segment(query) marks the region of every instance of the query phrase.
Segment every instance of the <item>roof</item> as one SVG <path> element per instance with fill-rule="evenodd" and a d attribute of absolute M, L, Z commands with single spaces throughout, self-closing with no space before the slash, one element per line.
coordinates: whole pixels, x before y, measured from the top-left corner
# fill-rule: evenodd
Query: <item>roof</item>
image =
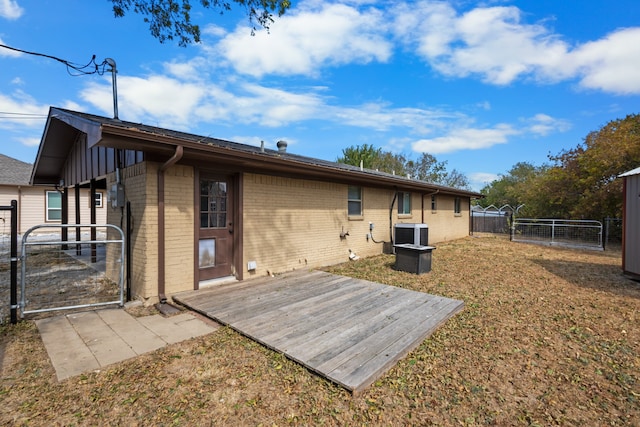
<path fill-rule="evenodd" d="M 0 185 L 29 185 L 33 165 L 4 155 L 0 154 Z"/>
<path fill-rule="evenodd" d="M 484 197 L 479 193 L 443 186 L 386 173 L 265 148 L 162 128 L 58 108 L 51 107 L 32 176 L 31 181 L 40 184 L 57 184 L 68 153 L 75 141 L 75 136 L 79 131 L 87 134 L 87 144 L 89 148 L 96 146 L 139 151 L 158 161 L 164 162 L 174 154 L 178 145 L 183 147 L 182 161 L 193 162 L 213 162 L 256 173 L 279 174 L 366 186 L 382 186 L 426 193 L 440 192 L 475 198 Z"/>
<path fill-rule="evenodd" d="M 637 168 L 619 175 L 619 177 L 624 177 L 636 175 L 640 174 L 640 167 Z"/>

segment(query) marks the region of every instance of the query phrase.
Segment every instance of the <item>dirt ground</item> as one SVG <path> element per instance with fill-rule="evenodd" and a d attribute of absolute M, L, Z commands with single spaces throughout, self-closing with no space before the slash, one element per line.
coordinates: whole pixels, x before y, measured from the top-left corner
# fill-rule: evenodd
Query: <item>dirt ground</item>
<path fill-rule="evenodd" d="M 0 425 L 282 425 L 599 425 L 639 425 L 640 414 L 640 284 L 621 276 L 621 252 L 582 251 L 515 243 L 496 237 L 472 237 L 436 245 L 431 272 L 420 276 L 393 270 L 394 256 L 384 255 L 332 267 L 328 271 L 463 300 L 466 307 L 364 392 L 355 397 L 280 355 L 224 327 L 209 335 L 174 345 L 102 370 L 58 382 L 33 322 L 0 326 L 1 403 Z"/>

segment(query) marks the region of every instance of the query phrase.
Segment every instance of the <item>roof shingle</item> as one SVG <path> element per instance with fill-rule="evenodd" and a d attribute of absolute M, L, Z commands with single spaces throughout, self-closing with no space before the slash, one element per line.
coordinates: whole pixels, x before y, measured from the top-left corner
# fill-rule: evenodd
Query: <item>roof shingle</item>
<path fill-rule="evenodd" d="M 0 185 L 29 185 L 33 165 L 7 156 L 0 153 Z"/>

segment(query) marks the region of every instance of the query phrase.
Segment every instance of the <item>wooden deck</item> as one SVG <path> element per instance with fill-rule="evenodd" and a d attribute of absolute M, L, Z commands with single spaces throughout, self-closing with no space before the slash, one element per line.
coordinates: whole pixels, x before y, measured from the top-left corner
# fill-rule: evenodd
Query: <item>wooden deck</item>
<path fill-rule="evenodd" d="M 316 271 L 303 271 L 270 278 L 253 280 L 182 293 L 172 297 L 178 302 L 232 328 L 258 342 L 281 353 L 354 393 L 362 391 L 417 346 L 443 323 L 463 308 L 464 302 L 400 288 Z"/>

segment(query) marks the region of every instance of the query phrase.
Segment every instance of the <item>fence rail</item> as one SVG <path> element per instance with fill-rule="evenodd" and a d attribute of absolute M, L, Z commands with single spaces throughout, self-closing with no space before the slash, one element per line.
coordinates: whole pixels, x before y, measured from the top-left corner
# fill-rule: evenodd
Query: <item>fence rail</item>
<path fill-rule="evenodd" d="M 603 250 L 603 226 L 600 221 L 590 220 L 534 219 L 522 218 L 516 218 L 513 222 L 511 232 L 511 241 L 565 246 L 570 247 Z"/>
<path fill-rule="evenodd" d="M 31 228 L 23 235 L 21 257 L 21 296 L 19 304 L 22 318 L 25 314 L 113 305 L 124 305 L 124 235 L 121 229 L 112 225 L 57 225 L 41 225 Z M 62 240 L 57 233 L 62 229 L 70 229 L 70 240 Z M 39 234 L 35 232 L 52 228 L 53 234 Z M 115 234 L 116 238 L 108 237 Z"/>

